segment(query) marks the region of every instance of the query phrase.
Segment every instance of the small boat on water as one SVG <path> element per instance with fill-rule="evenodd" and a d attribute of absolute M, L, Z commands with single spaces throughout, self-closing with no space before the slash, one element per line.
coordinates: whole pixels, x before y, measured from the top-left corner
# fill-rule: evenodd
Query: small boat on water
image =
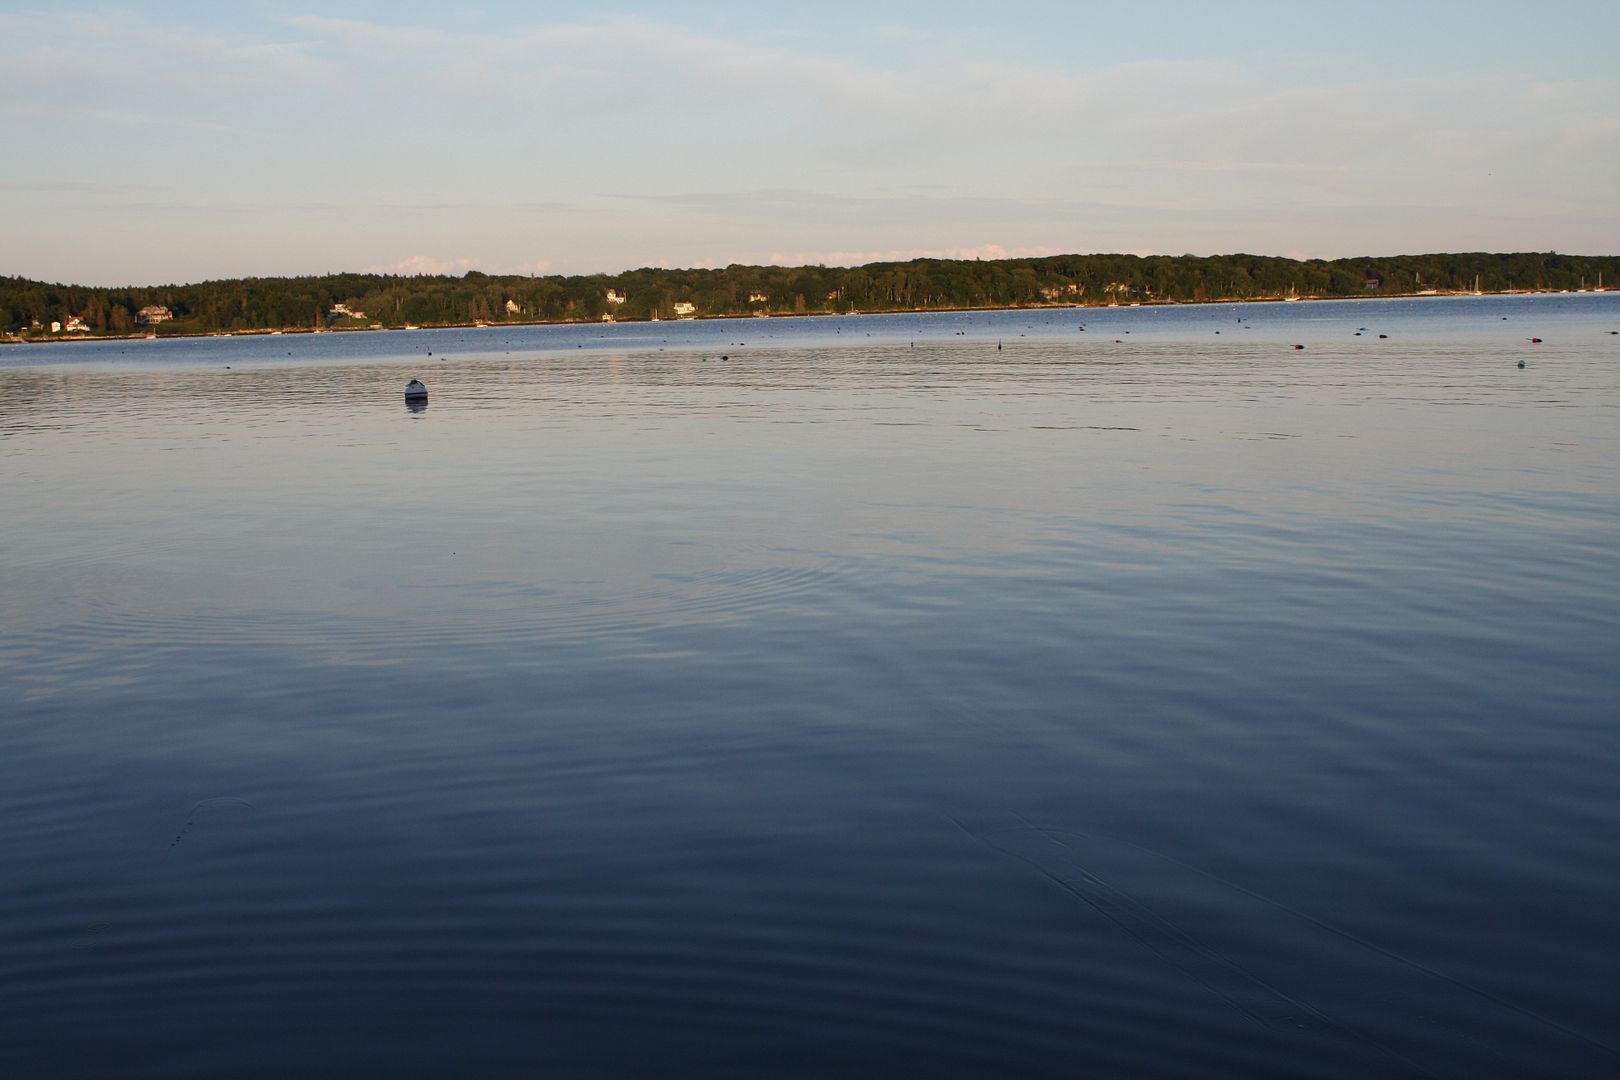
<path fill-rule="evenodd" d="M 405 388 L 405 400 L 410 401 L 425 401 L 428 396 L 427 388 L 419 380 L 412 378 Z"/>

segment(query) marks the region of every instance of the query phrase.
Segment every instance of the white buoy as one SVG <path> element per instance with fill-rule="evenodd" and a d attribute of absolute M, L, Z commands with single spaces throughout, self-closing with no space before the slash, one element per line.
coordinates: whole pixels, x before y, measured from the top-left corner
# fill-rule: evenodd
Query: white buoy
<path fill-rule="evenodd" d="M 418 380 L 413 378 L 407 385 L 405 389 L 405 399 L 409 401 L 417 400 L 424 401 L 428 398 L 428 391 L 424 384 Z"/>

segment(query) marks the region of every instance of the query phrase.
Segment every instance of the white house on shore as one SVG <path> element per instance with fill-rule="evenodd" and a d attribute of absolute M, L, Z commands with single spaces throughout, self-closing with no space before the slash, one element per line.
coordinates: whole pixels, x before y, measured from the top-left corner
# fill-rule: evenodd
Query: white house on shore
<path fill-rule="evenodd" d="M 137 313 L 136 320 L 139 325 L 151 325 L 167 321 L 173 318 L 172 312 L 168 307 L 159 305 L 150 305 L 140 309 Z"/>
<path fill-rule="evenodd" d="M 672 308 L 675 315 L 679 317 L 689 317 L 694 315 L 696 310 L 695 306 L 692 302 L 678 301 L 673 304 Z"/>
<path fill-rule="evenodd" d="M 606 292 L 605 297 L 607 303 L 617 305 L 625 303 L 627 298 L 626 295 L 610 288 Z"/>

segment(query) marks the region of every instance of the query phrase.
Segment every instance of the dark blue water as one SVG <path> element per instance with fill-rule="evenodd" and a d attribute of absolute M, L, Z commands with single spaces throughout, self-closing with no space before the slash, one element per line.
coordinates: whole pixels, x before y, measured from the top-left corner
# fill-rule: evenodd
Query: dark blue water
<path fill-rule="evenodd" d="M 1620 294 L 304 335 L 0 348 L 0 1074 L 20 1076 L 1613 1076 L 1620 1061 L 1620 335 Z M 425 410 L 400 400 L 410 375 L 430 385 Z"/>

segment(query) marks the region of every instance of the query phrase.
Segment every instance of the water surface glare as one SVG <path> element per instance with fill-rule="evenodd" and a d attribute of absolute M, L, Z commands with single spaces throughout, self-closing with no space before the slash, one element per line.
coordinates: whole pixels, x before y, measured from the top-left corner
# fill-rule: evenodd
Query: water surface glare
<path fill-rule="evenodd" d="M 55 344 L 0 348 L 0 979 L 0 1072 L 7 1076 L 981 1076 L 1610 1077 L 1620 1065 L 1620 334 L 1620 293 L 1552 296 L 889 316 Z M 410 376 L 429 384 L 425 409 L 402 401 Z"/>

